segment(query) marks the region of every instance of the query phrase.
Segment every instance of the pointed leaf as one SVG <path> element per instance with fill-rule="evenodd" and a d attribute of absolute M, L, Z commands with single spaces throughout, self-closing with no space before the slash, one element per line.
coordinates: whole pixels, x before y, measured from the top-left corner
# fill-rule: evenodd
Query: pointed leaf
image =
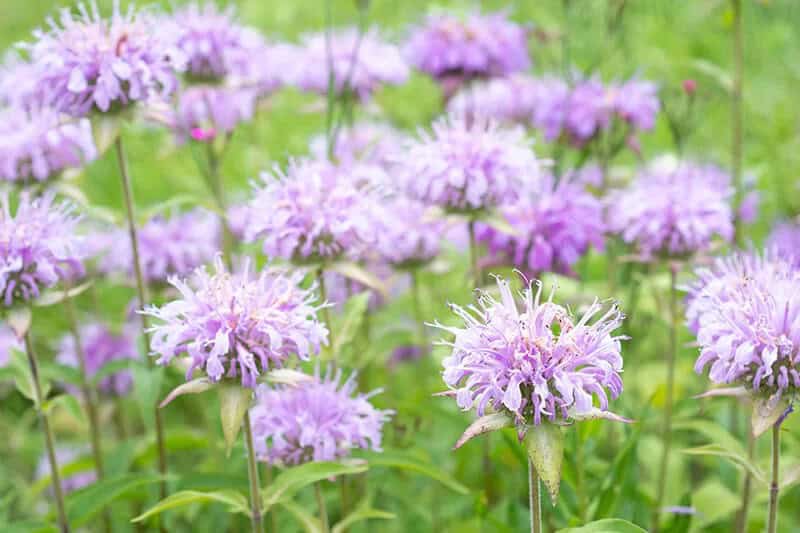
<path fill-rule="evenodd" d="M 324 533 L 320 520 L 311 514 L 306 508 L 291 501 L 281 502 L 280 506 L 290 512 L 290 513 L 299 523 L 306 533 Z"/>
<path fill-rule="evenodd" d="M 346 516 L 331 529 L 331 533 L 345 533 L 349 527 L 358 522 L 371 519 L 388 520 L 396 519 L 396 515 L 392 513 L 375 509 L 370 506 L 368 500 L 363 500 L 356 509 Z"/>
<path fill-rule="evenodd" d="M 268 511 L 273 505 L 284 502 L 300 489 L 321 480 L 332 478 L 341 475 L 348 475 L 366 472 L 368 465 L 366 461 L 352 459 L 347 461 L 333 462 L 311 462 L 289 468 L 281 472 L 263 492 L 262 498 L 264 512 Z"/>
<path fill-rule="evenodd" d="M 66 507 L 70 524 L 76 527 L 89 523 L 99 513 L 108 507 L 111 503 L 134 489 L 161 481 L 161 476 L 145 473 L 137 473 L 135 474 L 127 474 L 114 478 L 108 478 L 72 493 L 67 498 Z"/>
<path fill-rule="evenodd" d="M 247 498 L 240 493 L 232 490 L 226 490 L 224 491 L 212 491 L 208 492 L 196 491 L 181 491 L 173 494 L 162 500 L 142 514 L 132 519 L 131 522 L 140 522 L 151 516 L 157 515 L 165 511 L 178 508 L 197 503 L 206 503 L 215 502 L 227 504 L 230 512 L 238 513 L 249 514 L 249 510 Z"/>
<path fill-rule="evenodd" d="M 773 426 L 781 417 L 790 405 L 790 398 L 783 396 L 776 397 L 775 396 L 768 398 L 756 397 L 753 402 L 752 421 L 752 426 L 753 436 L 757 438 Z"/>
<path fill-rule="evenodd" d="M 351 262 L 337 262 L 330 265 L 329 269 L 380 293 L 383 298 L 388 298 L 388 290 L 385 283 L 376 276 L 359 265 Z"/>
<path fill-rule="evenodd" d="M 271 370 L 262 376 L 263 380 L 269 383 L 276 384 L 287 385 L 293 387 L 299 386 L 305 383 L 313 382 L 314 378 L 307 374 L 287 368 Z"/>
<path fill-rule="evenodd" d="M 557 533 L 646 533 L 646 530 L 639 526 L 628 521 L 620 519 L 603 519 L 597 521 L 591 522 L 579 527 L 562 529 Z"/>
<path fill-rule="evenodd" d="M 457 449 L 476 436 L 504 428 L 513 426 L 513 421 L 510 416 L 504 413 L 492 413 L 481 417 L 474 421 L 464 432 L 452 449 Z"/>
<path fill-rule="evenodd" d="M 751 473 L 754 479 L 762 483 L 767 484 L 766 479 L 759 467 L 743 456 L 726 449 L 721 446 L 714 444 L 707 445 L 683 450 L 683 453 L 691 455 L 706 456 L 704 455 L 721 457 L 727 459 L 737 467 L 745 469 Z"/>
<path fill-rule="evenodd" d="M 33 302 L 36 307 L 48 307 L 62 302 L 67 298 L 74 298 L 86 290 L 93 284 L 90 280 L 78 286 L 65 290 L 51 290 L 44 293 Z"/>
<path fill-rule="evenodd" d="M 19 340 L 22 339 L 29 330 L 30 328 L 32 317 L 31 311 L 29 307 L 19 307 L 8 312 L 7 319 L 8 324 Z"/>
<path fill-rule="evenodd" d="M 556 425 L 544 422 L 538 425 L 529 427 L 525 437 L 526 449 L 539 477 L 547 488 L 554 506 L 557 502 L 560 484 L 561 472 L 564 450 L 564 437 L 562 429 Z"/>
<path fill-rule="evenodd" d="M 341 323 L 337 324 L 336 334 L 332 348 L 332 356 L 334 360 L 340 360 L 342 351 L 351 343 L 360 329 L 368 308 L 369 296 L 369 292 L 362 292 L 348 299 L 345 305 L 343 317 Z"/>
<path fill-rule="evenodd" d="M 66 409 L 75 420 L 82 424 L 87 421 L 82 408 L 76 397 L 70 394 L 62 394 L 45 402 L 43 408 L 48 413 L 57 407 Z"/>
<path fill-rule="evenodd" d="M 785 469 L 781 472 L 780 489 L 784 490 L 789 488 L 800 482 L 800 463 Z"/>
<path fill-rule="evenodd" d="M 224 385 L 219 388 L 220 408 L 220 414 L 225 442 L 226 442 L 226 453 L 229 455 L 243 422 L 245 415 L 250 407 L 252 400 L 252 390 L 247 388 L 234 385 Z"/>
<path fill-rule="evenodd" d="M 693 397 L 695 399 L 699 399 L 713 397 L 747 397 L 750 393 L 743 386 L 739 386 L 735 387 L 728 387 L 714 388 Z"/>
<path fill-rule="evenodd" d="M 176 398 L 179 396 L 187 394 L 198 394 L 208 390 L 215 384 L 208 378 L 198 378 L 180 385 L 172 390 L 163 401 L 159 404 L 159 408 L 163 408 Z"/>
<path fill-rule="evenodd" d="M 92 115 L 91 122 L 93 139 L 97 148 L 98 154 L 102 154 L 111 147 L 119 135 L 121 130 L 123 117 L 119 114 L 115 113 L 96 113 Z"/>
<path fill-rule="evenodd" d="M 370 467 L 382 467 L 395 468 L 421 474 L 440 483 L 446 487 L 456 492 L 464 495 L 469 494 L 469 489 L 460 483 L 447 473 L 435 465 L 422 461 L 417 458 L 404 453 L 394 453 L 387 451 L 379 453 L 363 454 L 369 463 Z"/>
<path fill-rule="evenodd" d="M 156 403 L 161 396 L 160 391 L 164 373 L 164 368 L 160 366 L 149 368 L 143 359 L 132 363 L 130 367 L 134 382 L 134 395 L 142 415 L 142 419 L 149 430 L 153 430 L 154 420 L 152 412 Z"/>
<path fill-rule="evenodd" d="M 635 421 L 612 412 L 593 407 L 591 410 L 585 413 L 577 414 L 573 412 L 570 413 L 570 417 L 577 421 L 582 421 L 600 419 L 604 419 L 624 423 L 634 423 Z"/>
<path fill-rule="evenodd" d="M 509 223 L 507 219 L 502 214 L 494 212 L 486 212 L 486 214 L 479 218 L 480 221 L 501 233 L 512 236 L 521 236 L 520 231 Z"/>

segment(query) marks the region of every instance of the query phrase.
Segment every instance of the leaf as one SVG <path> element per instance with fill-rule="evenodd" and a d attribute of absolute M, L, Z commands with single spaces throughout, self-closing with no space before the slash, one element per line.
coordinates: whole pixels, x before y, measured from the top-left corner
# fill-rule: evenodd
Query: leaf
<path fill-rule="evenodd" d="M 30 369 L 29 362 L 26 354 L 16 350 L 11 350 L 9 367 L 13 376 L 14 383 L 16 388 L 23 396 L 32 401 L 37 408 L 39 407 L 35 391 L 35 386 Z M 42 389 L 42 397 L 46 398 L 49 391 L 49 382 L 45 381 L 41 383 Z"/>
<path fill-rule="evenodd" d="M 593 517 L 614 514 L 619 501 L 623 497 L 625 484 L 632 476 L 632 471 L 636 470 L 638 445 L 642 427 L 638 427 L 636 431 L 626 439 L 625 447 L 617 454 L 602 483 L 598 490 L 598 497 L 594 501 L 589 516 Z"/>
<path fill-rule="evenodd" d="M 579 414 L 572 412 L 570 413 L 570 417 L 578 421 L 594 420 L 599 419 L 604 419 L 617 422 L 626 423 L 634 423 L 634 420 L 622 416 L 607 410 L 602 410 L 593 406 L 589 412 Z"/>
<path fill-rule="evenodd" d="M 604 519 L 588 523 L 580 527 L 561 529 L 557 533 L 646 533 L 646 530 L 637 525 L 622 519 Z"/>
<path fill-rule="evenodd" d="M 479 218 L 480 221 L 501 233 L 512 236 L 521 236 L 520 231 L 509 223 L 503 215 L 495 212 L 486 212 L 486 214 Z"/>
<path fill-rule="evenodd" d="M 557 502 L 560 484 L 561 470 L 564 452 L 564 436 L 560 426 L 544 422 L 538 425 L 529 427 L 525 437 L 526 449 L 539 477 L 543 482 L 551 497 L 551 501 L 554 507 Z"/>
<path fill-rule="evenodd" d="M 66 290 L 59 289 L 47 291 L 34 301 L 34 305 L 37 307 L 46 307 L 61 303 L 68 298 L 73 298 L 79 295 L 91 286 L 93 282 L 92 281 L 88 281 L 80 285 Z"/>
<path fill-rule="evenodd" d="M 163 408 L 176 398 L 179 396 L 187 394 L 198 394 L 209 390 L 214 384 L 209 378 L 197 378 L 188 382 L 184 383 L 173 389 L 159 405 L 159 408 Z"/>
<path fill-rule="evenodd" d="M 705 456 L 715 456 L 725 458 L 729 460 L 736 466 L 745 469 L 751 473 L 754 479 L 762 483 L 766 484 L 766 480 L 762 472 L 759 467 L 751 462 L 744 456 L 730 451 L 716 444 L 707 445 L 683 450 L 683 453 L 690 455 Z"/>
<path fill-rule="evenodd" d="M 791 402 L 789 397 L 785 396 L 773 396 L 769 398 L 758 397 L 754 399 L 753 403 L 752 420 L 751 422 L 752 426 L 753 437 L 757 438 L 773 426 L 781 417 L 789 407 Z"/>
<path fill-rule="evenodd" d="M 98 154 L 102 154 L 110 148 L 120 134 L 123 118 L 119 113 L 95 113 L 91 115 L 91 123 L 93 139 L 97 148 Z"/>
<path fill-rule="evenodd" d="M 315 517 L 304 507 L 290 501 L 287 501 L 280 504 L 283 508 L 290 512 L 303 528 L 306 533 L 323 533 L 323 529 L 320 520 Z"/>
<path fill-rule="evenodd" d="M 380 293 L 383 298 L 388 298 L 388 291 L 385 283 L 376 276 L 359 265 L 351 262 L 338 262 L 330 264 L 329 269 Z"/>
<path fill-rule="evenodd" d="M 746 452 L 739 439 L 732 435 L 722 426 L 712 421 L 696 419 L 698 420 L 689 420 L 675 421 L 672 428 L 677 431 L 684 430 L 694 431 L 703 435 L 707 438 L 710 443 L 717 444 L 733 453 L 746 457 Z"/>
<path fill-rule="evenodd" d="M 81 457 L 73 461 L 65 464 L 60 464 L 58 469 L 62 479 L 65 479 L 74 475 L 95 470 L 93 458 L 89 457 Z M 27 497 L 32 500 L 38 498 L 41 492 L 49 488 L 51 484 L 51 475 L 48 473 L 36 479 L 28 491 Z"/>
<path fill-rule="evenodd" d="M 730 74 L 717 65 L 709 61 L 702 59 L 697 59 L 691 62 L 691 66 L 698 71 L 706 75 L 718 83 L 720 87 L 729 93 L 733 91 L 733 80 Z"/>
<path fill-rule="evenodd" d="M 246 414 L 252 403 L 252 390 L 247 388 L 235 385 L 224 385 L 218 388 L 220 401 L 220 415 L 224 437 L 226 444 L 226 454 L 229 456 L 243 422 Z"/>
<path fill-rule="evenodd" d="M 714 388 L 698 395 L 693 396 L 694 399 L 698 399 L 714 397 L 745 397 L 749 396 L 749 392 L 742 385 L 737 387 L 726 387 Z"/>
<path fill-rule="evenodd" d="M 80 404 L 76 397 L 71 394 L 62 394 L 45 402 L 43 408 L 48 413 L 58 407 L 63 408 L 77 421 L 82 424 L 86 424 L 86 417 Z"/>
<path fill-rule="evenodd" d="M 164 371 L 163 367 L 159 366 L 151 368 L 143 361 L 133 362 L 130 367 L 134 382 L 134 394 L 140 409 L 145 424 L 148 430 L 152 430 L 154 425 L 154 419 L 153 410 L 160 395 L 160 389 Z"/>
<path fill-rule="evenodd" d="M 4 533 L 58 533 L 58 529 L 56 526 L 37 521 L 30 520 L 32 521 L 17 521 L 11 524 L 0 523 L 0 528 L 1 526 Z"/>
<path fill-rule="evenodd" d="M 800 464 L 797 464 L 791 467 L 783 469 L 781 473 L 780 489 L 784 490 L 789 488 L 800 482 Z"/>
<path fill-rule="evenodd" d="M 342 321 L 337 328 L 332 347 L 332 356 L 334 360 L 339 360 L 343 349 L 351 343 L 357 334 L 363 322 L 366 311 L 367 313 L 369 298 L 370 296 L 368 292 L 362 292 L 348 299 L 345 305 Z"/>
<path fill-rule="evenodd" d="M 331 533 L 344 533 L 352 525 L 361 521 L 373 519 L 386 520 L 392 520 L 396 518 L 396 514 L 372 508 L 367 500 L 363 500 L 356 509 L 349 514 L 340 521 L 331 529 Z"/>
<path fill-rule="evenodd" d="M 8 312 L 7 317 L 7 322 L 9 326 L 16 335 L 18 339 L 23 339 L 23 338 L 29 330 L 31 325 L 32 315 L 31 311 L 29 307 L 21 307 L 19 308 L 15 308 Z"/>
<path fill-rule="evenodd" d="M 367 471 L 368 465 L 366 461 L 352 459 L 347 461 L 333 462 L 311 462 L 289 468 L 281 472 L 263 492 L 262 496 L 264 513 L 275 504 L 284 502 L 300 489 L 321 480 L 335 477 L 341 475 L 349 475 L 361 473 Z"/>
<path fill-rule="evenodd" d="M 205 492 L 188 490 L 175 493 L 162 500 L 142 514 L 132 519 L 131 522 L 140 522 L 151 516 L 157 515 L 165 511 L 178 508 L 197 503 L 207 503 L 216 502 L 226 504 L 230 512 L 237 513 L 249 514 L 250 512 L 247 499 L 244 495 L 238 492 L 230 490 Z"/>
<path fill-rule="evenodd" d="M 159 482 L 162 478 L 158 475 L 143 473 L 127 474 L 114 478 L 108 478 L 68 495 L 66 503 L 67 513 L 70 524 L 76 527 L 89 523 L 91 519 L 104 510 L 114 501 L 132 489 Z"/>
<path fill-rule="evenodd" d="M 261 380 L 269 383 L 276 384 L 287 385 L 293 387 L 301 385 L 305 383 L 314 382 L 314 378 L 304 373 L 294 370 L 286 368 L 282 368 L 269 371 L 261 376 Z"/>
<path fill-rule="evenodd" d="M 370 467 L 385 467 L 401 469 L 421 474 L 440 483 L 455 492 L 465 495 L 469 494 L 469 489 L 460 483 L 449 475 L 432 464 L 421 462 L 404 454 L 393 453 L 389 452 L 382 452 L 384 453 L 363 454 L 369 463 Z"/>
<path fill-rule="evenodd" d="M 473 438 L 480 435 L 507 427 L 513 426 L 513 422 L 510 416 L 504 413 L 492 413 L 481 417 L 474 421 L 464 432 L 453 447 L 453 449 L 457 449 Z"/>

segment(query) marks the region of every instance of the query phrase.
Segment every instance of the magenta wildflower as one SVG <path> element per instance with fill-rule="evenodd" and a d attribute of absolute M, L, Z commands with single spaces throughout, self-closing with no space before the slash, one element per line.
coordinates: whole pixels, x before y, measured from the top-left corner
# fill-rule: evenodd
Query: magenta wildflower
<path fill-rule="evenodd" d="M 381 452 L 382 425 L 390 419 L 392 411 L 376 409 L 368 400 L 381 390 L 365 394 L 357 393 L 356 373 L 343 381 L 341 371 L 322 377 L 317 375 L 313 381 L 295 387 L 287 386 L 272 388 L 262 385 L 257 390 L 257 401 L 250 414 L 255 448 L 259 459 L 271 464 L 292 465 L 315 461 L 331 461 L 347 457 L 356 449 L 370 449 Z"/>
<path fill-rule="evenodd" d="M 42 289 L 52 287 L 64 278 L 82 275 L 85 252 L 82 239 L 76 234 L 77 218 L 68 204 L 55 204 L 53 192 L 33 199 L 28 193 L 22 193 L 14 214 L 7 194 L 0 197 L 0 296 L 5 307 L 38 297 Z"/>
<path fill-rule="evenodd" d="M 452 347 L 452 354 L 444 359 L 443 380 L 455 393 L 459 407 L 464 410 L 475 408 L 481 417 L 489 409 L 512 414 L 518 425 L 539 424 L 544 420 L 566 420 L 593 412 L 595 396 L 602 411 L 607 410 L 609 394 L 614 399 L 622 392 L 622 368 L 621 343 L 626 337 L 612 334 L 621 325 L 624 317 L 614 304 L 604 312 L 604 306 L 595 301 L 578 320 L 564 307 L 553 302 L 551 297 L 542 302 L 542 287 L 539 281 L 535 290 L 531 283 L 522 293 L 521 310 L 515 300 L 508 282 L 498 277 L 500 302 L 480 290 L 476 305 L 466 308 L 451 304 L 452 309 L 464 322 L 464 327 L 436 326 L 455 335 L 454 341 L 443 343 Z"/>
<path fill-rule="evenodd" d="M 161 322 L 151 327 L 153 352 L 160 355 L 158 364 L 166 365 L 177 356 L 189 357 L 188 381 L 196 369 L 201 369 L 213 382 L 240 376 L 242 386 L 253 388 L 259 375 L 273 368 L 282 367 L 290 356 L 295 355 L 304 360 L 319 352 L 321 345 L 327 343 L 328 329 L 315 318 L 319 307 L 313 304 L 316 298 L 313 289 L 303 289 L 298 286 L 304 275 L 300 273 L 287 274 L 265 270 L 257 274 L 251 273 L 246 263 L 242 273 L 234 274 L 227 271 L 218 256 L 213 274 L 200 267 L 187 282 L 174 277 L 169 281 L 180 293 L 180 297 L 160 307 L 152 306 L 143 311 Z"/>

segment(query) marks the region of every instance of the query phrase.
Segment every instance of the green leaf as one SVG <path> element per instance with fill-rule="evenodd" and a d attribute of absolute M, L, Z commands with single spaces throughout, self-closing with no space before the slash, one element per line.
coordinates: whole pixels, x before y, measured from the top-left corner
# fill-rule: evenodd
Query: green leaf
<path fill-rule="evenodd" d="M 561 529 L 558 533 L 646 533 L 646 530 L 626 520 L 618 519 L 604 519 L 588 523 L 580 527 Z"/>
<path fill-rule="evenodd" d="M 560 426 L 544 422 L 538 425 L 529 427 L 525 437 L 526 449 L 539 477 L 549 492 L 553 506 L 557 503 L 561 476 L 561 469 L 564 452 L 564 436 Z"/>
<path fill-rule="evenodd" d="M 637 466 L 637 455 L 639 439 L 641 434 L 641 426 L 636 431 L 626 439 L 625 447 L 617 454 L 598 491 L 599 495 L 594 500 L 589 516 L 593 517 L 613 515 L 619 502 L 623 497 L 625 484 L 635 473 Z"/>
<path fill-rule="evenodd" d="M 332 271 L 340 274 L 380 293 L 383 298 L 388 298 L 388 291 L 385 283 L 376 276 L 359 265 L 351 262 L 337 262 L 331 264 L 328 268 Z"/>
<path fill-rule="evenodd" d="M 241 428 L 246 414 L 252 403 L 252 390 L 247 388 L 236 385 L 223 385 L 218 388 L 220 403 L 220 415 L 224 437 L 226 444 L 226 452 L 229 456 Z"/>
<path fill-rule="evenodd" d="M 48 307 L 62 302 L 67 298 L 73 298 L 79 295 L 91 286 L 93 282 L 92 281 L 88 281 L 78 286 L 66 290 L 60 289 L 47 291 L 44 293 L 33 302 L 36 307 Z"/>
<path fill-rule="evenodd" d="M 4 533 L 58 533 L 58 528 L 53 525 L 31 520 L 32 521 L 16 522 L 9 524 L 0 523 L 0 527 Z"/>
<path fill-rule="evenodd" d="M 726 92 L 731 93 L 733 89 L 733 79 L 729 73 L 717 65 L 709 61 L 702 59 L 697 59 L 691 62 L 691 66 L 698 71 L 706 75 L 710 78 L 718 83 Z"/>
<path fill-rule="evenodd" d="M 159 408 L 163 408 L 173 400 L 179 396 L 186 394 L 198 394 L 209 390 L 214 384 L 209 378 L 196 378 L 196 379 L 183 383 L 171 391 L 163 401 L 159 404 Z"/>
<path fill-rule="evenodd" d="M 386 452 L 381 453 L 367 454 L 362 454 L 369 463 L 370 467 L 384 467 L 395 468 L 421 474 L 440 483 L 455 492 L 465 495 L 469 494 L 469 489 L 460 483 L 444 471 L 429 463 L 424 463 L 405 454 Z"/>
<path fill-rule="evenodd" d="M 154 425 L 154 419 L 153 410 L 160 395 L 161 384 L 163 379 L 164 368 L 160 366 L 149 368 L 147 364 L 142 361 L 131 363 L 130 369 L 133 376 L 134 384 L 134 394 L 142 414 L 142 417 L 148 430 L 152 430 Z"/>
<path fill-rule="evenodd" d="M 71 394 L 62 394 L 45 402 L 43 408 L 49 414 L 54 408 L 63 408 L 77 421 L 82 424 L 86 424 L 86 417 L 80 404 L 76 397 Z"/>
<path fill-rule="evenodd" d="M 342 475 L 350 475 L 365 472 L 368 466 L 366 461 L 352 459 L 347 461 L 335 462 L 311 462 L 289 468 L 281 472 L 262 493 L 263 508 L 265 512 L 275 504 L 283 503 L 299 490 L 318 481 Z"/>
<path fill-rule="evenodd" d="M 780 490 L 785 490 L 791 487 L 800 482 L 800 464 L 795 464 L 794 466 L 782 469 L 781 475 L 780 486 Z"/>
<path fill-rule="evenodd" d="M 35 387 L 30 370 L 27 354 L 16 350 L 12 350 L 10 356 L 10 362 L 9 367 L 11 371 L 16 389 L 25 397 L 33 402 L 36 407 L 39 408 L 35 392 Z M 49 390 L 49 383 L 45 380 L 42 384 L 42 396 L 46 397 Z"/>
<path fill-rule="evenodd" d="M 99 154 L 102 154 L 110 148 L 120 134 L 124 118 L 124 114 L 114 113 L 92 113 L 91 118 L 92 134 Z"/>
<path fill-rule="evenodd" d="M 89 523 L 95 516 L 107 508 L 111 503 L 132 490 L 143 486 L 159 482 L 162 476 L 138 472 L 137 474 L 126 474 L 113 478 L 104 479 L 69 495 L 66 502 L 67 513 L 70 524 L 76 527 Z"/>
<path fill-rule="evenodd" d="M 281 502 L 280 506 L 287 510 L 299 523 L 306 533 L 323 533 L 323 529 L 320 520 L 311 514 L 306 508 L 291 501 Z"/>
<path fill-rule="evenodd" d="M 512 426 L 513 422 L 510 416 L 504 413 L 493 413 L 480 417 L 471 424 L 467 428 L 454 446 L 454 449 L 458 449 L 471 439 L 477 436 L 504 428 Z"/>
<path fill-rule="evenodd" d="M 739 439 L 730 434 L 726 429 L 719 424 L 708 420 L 694 419 L 696 420 L 683 420 L 674 422 L 673 427 L 675 431 L 685 430 L 694 431 L 703 435 L 712 443 L 716 444 L 738 455 L 745 456 L 746 452 Z"/>
<path fill-rule="evenodd" d="M 733 452 L 716 444 L 711 444 L 683 450 L 684 454 L 699 456 L 714 456 L 728 459 L 731 463 L 740 468 L 744 468 L 751 473 L 754 479 L 762 483 L 767 484 L 766 479 L 760 468 L 744 456 Z"/>
<path fill-rule="evenodd" d="M 785 395 L 781 396 L 775 396 L 768 398 L 756 397 L 753 402 L 752 421 L 752 426 L 753 436 L 757 438 L 773 426 L 784 413 L 791 403 L 791 399 Z"/>
<path fill-rule="evenodd" d="M 216 502 L 226 504 L 230 512 L 248 514 L 248 516 L 250 512 L 247 499 L 243 494 L 230 490 L 223 491 L 213 491 L 209 492 L 193 491 L 180 491 L 165 498 L 142 514 L 132 519 L 131 522 L 140 522 L 152 516 L 157 515 L 165 511 L 178 508 L 197 503 L 205 503 Z"/>
<path fill-rule="evenodd" d="M 344 307 L 344 311 L 342 321 L 337 326 L 336 333 L 332 347 L 332 356 L 334 360 L 340 360 L 343 350 L 350 345 L 360 329 L 367 311 L 370 294 L 367 292 L 362 292 L 348 299 Z"/>
<path fill-rule="evenodd" d="M 366 499 L 360 503 L 358 507 L 340 521 L 331 529 L 331 533 L 344 533 L 351 526 L 356 523 L 366 520 L 374 519 L 385 520 L 392 520 L 396 518 L 395 514 L 372 508 Z"/>
<path fill-rule="evenodd" d="M 81 457 L 71 462 L 64 464 L 60 464 L 58 469 L 62 479 L 78 474 L 94 470 L 94 462 L 92 458 L 88 457 Z M 38 478 L 31 486 L 26 496 L 31 500 L 35 500 L 40 496 L 41 492 L 49 488 L 51 484 L 51 477 L 49 473 Z"/>

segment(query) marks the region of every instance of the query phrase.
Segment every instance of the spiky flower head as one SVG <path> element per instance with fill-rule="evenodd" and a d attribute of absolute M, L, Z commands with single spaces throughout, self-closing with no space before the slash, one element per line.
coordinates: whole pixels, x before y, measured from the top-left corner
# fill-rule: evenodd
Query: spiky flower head
<path fill-rule="evenodd" d="M 55 202 L 54 193 L 46 193 L 38 198 L 26 193 L 20 196 L 15 212 L 8 194 L 0 196 L 0 296 L 5 307 L 38 297 L 42 289 L 54 286 L 61 280 L 82 275 L 85 252 L 82 238 L 75 233 L 78 219 L 69 204 Z"/>
<path fill-rule="evenodd" d="M 118 334 L 110 330 L 105 324 L 98 322 L 93 322 L 81 326 L 79 334 L 85 359 L 87 378 L 92 379 L 104 366 L 113 361 L 137 358 L 137 351 L 134 337 L 127 329 Z M 133 385 L 133 376 L 128 370 L 121 370 L 102 378 L 98 384 L 98 389 L 107 395 L 120 396 L 126 395 L 131 389 Z M 79 368 L 79 355 L 74 335 L 68 333 L 61 340 L 56 360 L 62 365 Z M 80 393 L 76 389 L 73 393 Z"/>
<path fill-rule="evenodd" d="M 27 110 L 20 107 L 0 109 L 0 179 L 21 183 L 42 182 L 58 176 L 65 169 L 78 167 L 94 159 L 97 155 L 90 124 L 86 119 L 66 120 L 53 110 L 46 108 L 31 108 Z"/>
<path fill-rule="evenodd" d="M 124 13 L 115 0 L 111 16 L 107 19 L 101 16 L 95 0 L 88 4 L 80 3 L 76 14 L 69 8 L 61 8 L 58 20 L 48 19 L 48 29 L 34 32 L 35 41 L 27 46 L 31 60 L 37 67 L 38 86 L 47 88 L 46 102 L 62 112 L 79 117 L 96 110 L 104 113 L 114 109 L 121 109 L 156 94 L 166 98 L 177 86 L 175 71 L 183 68 L 183 56 L 158 29 L 158 19 L 146 11 L 137 11 L 131 6 Z"/>
<path fill-rule="evenodd" d="M 531 276 L 537 276 L 544 272 L 574 275 L 573 266 L 592 246 L 598 250 L 603 248 L 605 226 L 602 202 L 592 195 L 577 181 L 565 175 L 559 182 L 549 175 L 543 178 L 536 190 L 524 195 L 514 203 L 501 207 L 500 211 L 514 233 L 510 233 L 486 224 L 479 224 L 476 233 L 478 240 L 486 243 L 489 251 L 489 260 L 494 263 L 510 264 Z"/>
<path fill-rule="evenodd" d="M 595 301 L 579 320 L 564 307 L 551 301 L 553 294 L 543 301 L 541 283 L 529 284 L 521 293 L 522 302 L 518 304 L 507 281 L 498 277 L 499 301 L 485 292 L 479 292 L 476 305 L 466 308 L 451 304 L 452 311 L 465 322 L 463 327 L 436 326 L 453 334 L 454 340 L 443 344 L 453 347 L 451 355 L 444 359 L 443 380 L 455 394 L 458 405 L 465 411 L 474 408 L 481 417 L 488 409 L 511 414 L 519 427 L 549 421 L 566 420 L 593 412 L 595 396 L 602 411 L 607 409 L 609 396 L 615 398 L 622 392 L 622 370 L 621 341 L 626 337 L 612 333 L 622 324 L 624 317 L 614 304 L 604 310 L 604 305 Z"/>
<path fill-rule="evenodd" d="M 678 161 L 659 159 L 648 166 L 629 187 L 611 195 L 609 206 L 609 229 L 619 234 L 625 242 L 634 246 L 643 259 L 649 260 L 656 256 L 680 257 L 707 250 L 716 236 L 727 242 L 732 239 L 734 230 L 732 209 L 730 203 L 733 192 L 729 177 L 714 165 L 699 164 L 689 161 Z"/>
<path fill-rule="evenodd" d="M 169 282 L 180 292 L 180 297 L 160 307 L 151 306 L 144 311 L 160 322 L 151 327 L 153 353 L 161 355 L 156 363 L 164 365 L 180 355 L 188 358 L 187 381 L 198 368 L 214 382 L 240 377 L 242 385 L 249 388 L 255 387 L 257 377 L 272 368 L 280 368 L 292 354 L 305 361 L 319 352 L 321 345 L 327 343 L 328 329 L 315 318 L 320 305 L 315 305 L 316 296 L 313 289 L 299 288 L 304 274 L 264 270 L 253 274 L 246 263 L 241 273 L 229 273 L 218 256 L 215 265 L 215 271 L 211 273 L 200 267 L 188 281 L 172 277 Z"/>
<path fill-rule="evenodd" d="M 263 251 L 268 257 L 285 259 L 301 263 L 319 260 L 334 260 L 343 257 L 357 257 L 376 241 L 376 228 L 371 213 L 376 205 L 374 184 L 386 180 L 385 175 L 377 166 L 357 165 L 335 165 L 325 160 L 292 160 L 285 173 L 276 167 L 273 172 L 262 174 L 262 182 L 250 204 L 249 225 L 246 229 L 246 240 L 263 239 Z"/>
<path fill-rule="evenodd" d="M 368 400 L 380 390 L 367 394 L 357 393 L 356 373 L 343 381 L 341 370 L 321 378 L 317 372 L 314 380 L 294 387 L 282 386 L 273 388 L 263 385 L 258 388 L 256 404 L 250 411 L 255 449 L 260 460 L 273 464 L 292 465 L 315 461 L 330 461 L 348 457 L 354 449 L 370 449 L 381 452 L 382 425 L 390 419 L 392 411 L 376 409 Z"/>
<path fill-rule="evenodd" d="M 375 223 L 381 226 L 378 236 L 376 250 L 379 256 L 391 265 L 397 268 L 415 267 L 430 261 L 438 255 L 444 230 L 444 222 L 437 213 L 420 203 L 402 196 L 394 196 L 383 205 L 379 213 L 380 219 Z"/>
<path fill-rule="evenodd" d="M 6 53 L 0 65 L 0 106 L 15 107 L 26 109 L 42 107 L 46 102 L 47 89 L 39 84 L 38 73 L 39 67 L 24 58 L 15 50 Z"/>
<path fill-rule="evenodd" d="M 254 119 L 259 91 L 250 87 L 233 87 L 197 85 L 187 87 L 178 94 L 175 108 L 167 120 L 168 125 L 173 129 L 179 142 L 184 142 L 191 138 L 198 140 L 212 140 L 218 136 L 232 133 L 239 125 Z M 195 133 L 198 129 L 208 133 L 208 139 L 198 139 Z"/>
<path fill-rule="evenodd" d="M 797 267 L 800 267 L 800 225 L 795 221 L 788 221 L 784 220 L 775 224 L 768 237 L 766 247 L 782 258 L 790 262 Z"/>
<path fill-rule="evenodd" d="M 421 130 L 418 139 L 411 139 L 406 143 L 397 167 L 400 182 L 409 196 L 426 204 L 439 206 L 448 210 L 465 212 L 479 210 L 516 201 L 525 189 L 540 179 L 541 166 L 532 149 L 532 142 L 521 127 L 500 127 L 492 122 L 478 119 L 471 121 L 458 117 L 450 116 L 438 120 L 433 124 L 431 133 Z"/>

